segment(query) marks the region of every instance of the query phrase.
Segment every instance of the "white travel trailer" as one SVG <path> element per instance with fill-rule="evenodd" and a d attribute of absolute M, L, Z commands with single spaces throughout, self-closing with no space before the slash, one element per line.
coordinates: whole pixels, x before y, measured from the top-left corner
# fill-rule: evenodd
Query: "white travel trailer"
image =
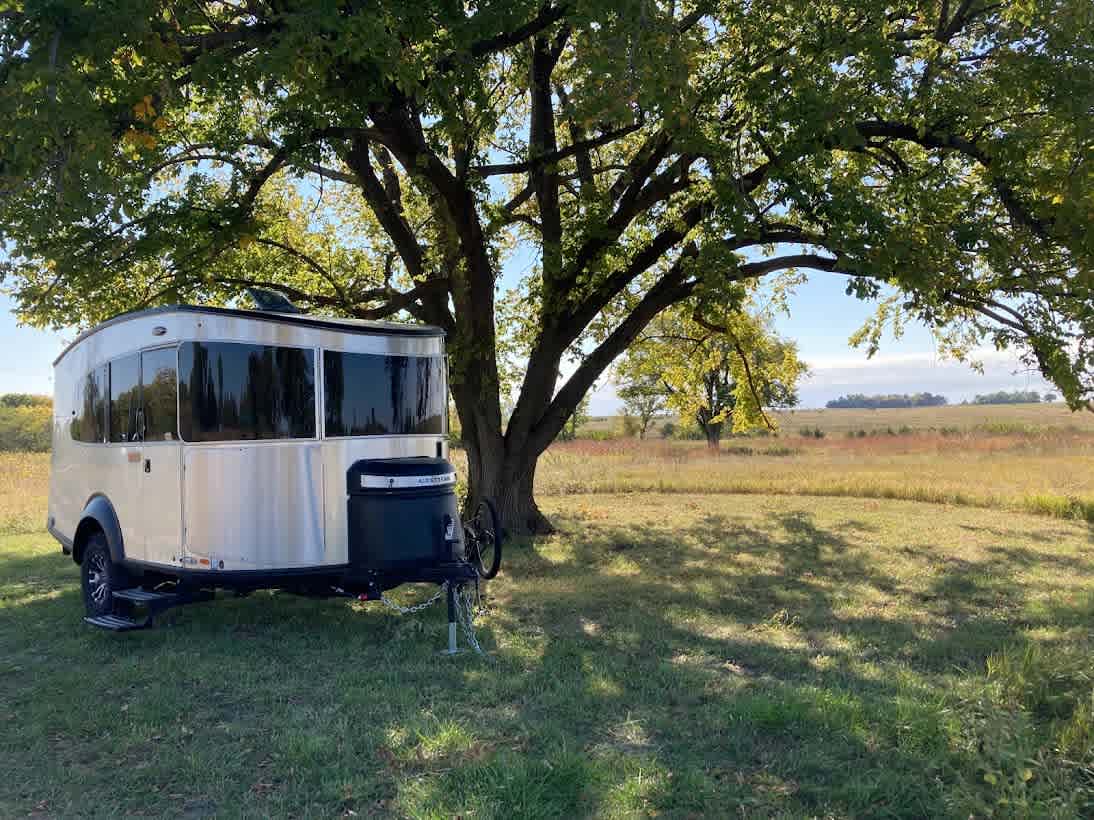
<path fill-rule="evenodd" d="M 492 504 L 484 501 L 462 525 L 457 514 L 454 469 L 447 459 L 447 390 L 443 332 L 435 327 L 314 317 L 296 313 L 173 305 L 121 315 L 82 334 L 56 359 L 52 464 L 48 529 L 80 568 L 88 622 L 114 630 L 139 628 L 167 606 L 211 598 L 216 587 L 240 591 L 276 587 L 314 594 L 377 598 L 383 590 L 407 581 L 449 582 L 449 591 L 458 584 L 496 573 L 500 555 L 500 527 Z M 136 605 L 147 609 L 143 621 L 131 616 Z"/>

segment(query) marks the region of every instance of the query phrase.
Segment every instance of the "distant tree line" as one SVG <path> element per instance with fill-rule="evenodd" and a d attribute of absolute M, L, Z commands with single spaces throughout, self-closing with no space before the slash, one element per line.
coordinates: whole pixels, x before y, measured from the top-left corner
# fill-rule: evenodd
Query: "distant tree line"
<path fill-rule="evenodd" d="M 49 396 L 21 393 L 9 393 L 7 394 L 0 394 L 0 408 L 43 407 L 52 407 L 52 401 Z"/>
<path fill-rule="evenodd" d="M 999 391 L 976 396 L 971 403 L 976 404 L 995 405 L 1000 404 L 1015 404 L 1042 403 L 1042 395 L 1037 391 Z M 1057 396 L 1050 394 L 1044 397 L 1045 401 L 1054 401 Z"/>
<path fill-rule="evenodd" d="M 18 393 L 0 394 L 0 451 L 43 452 L 50 450 L 52 431 L 52 403 L 50 397 Z"/>
<path fill-rule="evenodd" d="M 945 406 L 948 402 L 945 396 L 933 394 L 929 392 L 922 392 L 913 394 L 880 394 L 876 395 L 850 394 L 827 402 L 826 407 L 830 409 L 868 409 L 891 408 L 926 407 Z"/>

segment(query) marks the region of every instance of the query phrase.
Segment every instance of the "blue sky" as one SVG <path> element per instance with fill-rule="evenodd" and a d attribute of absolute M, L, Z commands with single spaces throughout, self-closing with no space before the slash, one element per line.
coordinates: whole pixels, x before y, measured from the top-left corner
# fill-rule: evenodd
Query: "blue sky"
<path fill-rule="evenodd" d="M 799 388 L 803 407 L 822 407 L 825 401 L 846 393 L 937 392 L 956 402 L 976 394 L 1006 389 L 1052 390 L 1038 375 L 1025 372 L 1013 354 L 986 351 L 981 357 L 986 369 L 982 376 L 963 364 L 939 360 L 931 337 L 922 327 L 909 326 L 901 340 L 887 339 L 877 357 L 868 361 L 864 352 L 848 347 L 847 339 L 873 311 L 873 306 L 844 294 L 844 278 L 816 272 L 799 288 L 790 303 L 791 315 L 777 319 L 779 333 L 798 342 L 800 354 L 810 365 L 813 373 Z M 11 298 L 0 294 L 0 392 L 52 393 L 52 361 L 76 331 L 58 333 L 17 326 Z M 595 391 L 590 409 L 593 414 L 615 413 L 620 405 L 612 384 L 605 380 Z M 508 265 L 502 284 L 514 283 L 529 263 L 529 257 L 519 253 Z"/>

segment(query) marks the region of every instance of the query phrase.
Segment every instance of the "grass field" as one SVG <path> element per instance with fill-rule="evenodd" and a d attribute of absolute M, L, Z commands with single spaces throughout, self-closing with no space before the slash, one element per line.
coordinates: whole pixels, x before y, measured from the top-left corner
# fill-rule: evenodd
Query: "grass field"
<path fill-rule="evenodd" d="M 820 429 L 830 435 L 839 435 L 851 431 L 882 431 L 907 427 L 920 432 L 944 429 L 965 431 L 979 428 L 1002 429 L 1008 432 L 1024 428 L 1028 430 L 1060 429 L 1094 433 L 1094 412 L 1071 412 L 1063 403 L 1047 404 L 995 405 L 956 405 L 941 407 L 905 408 L 871 410 L 861 409 L 802 409 L 774 413 L 777 423 L 785 434 L 796 434 L 803 428 Z M 583 431 L 611 432 L 622 428 L 619 416 L 598 416 L 590 419 Z M 654 424 L 654 432 L 659 431 L 664 419 Z"/>
<path fill-rule="evenodd" d="M 647 491 L 697 493 L 747 493 L 899 499 L 1003 509 L 1094 522 L 1094 412 L 1071 413 L 1062 405 L 966 406 L 880 410 L 812 410 L 781 414 L 778 437 L 736 437 L 723 441 L 720 454 L 712 456 L 701 442 L 650 439 L 578 440 L 555 445 L 541 460 L 537 473 L 537 490 L 541 495 Z M 619 427 L 613 417 L 599 417 L 585 428 L 591 431 Z M 823 438 L 801 435 L 804 430 L 823 432 Z"/>
<path fill-rule="evenodd" d="M 1088 526 L 1025 516 L 891 501 L 646 494 L 545 502 L 561 528 L 559 535 L 514 549 L 502 576 L 489 587 L 490 610 L 478 630 L 492 657 L 441 658 L 442 612 L 402 618 L 376 607 L 263 594 L 180 610 L 153 631 L 121 637 L 82 626 L 76 570 L 42 533 L 0 538 L 0 769 L 0 817 L 375 816 L 443 817 L 712 816 L 1088 816 L 1094 809 L 1094 685 L 1091 680 L 1094 565 Z"/>
<path fill-rule="evenodd" d="M 178 610 L 151 631 L 120 636 L 82 626 L 77 569 L 42 530 L 49 456 L 0 457 L 0 817 L 431 817 L 498 818 L 647 817 L 1091 817 L 1094 811 L 1094 531 L 1080 509 L 1021 511 L 1029 497 L 1091 499 L 1092 437 L 1078 430 L 942 433 L 727 442 L 740 450 L 713 458 L 689 443 L 577 442 L 551 449 L 537 477 L 541 503 L 560 529 L 555 536 L 511 545 L 500 578 L 490 583 L 478 635 L 491 655 L 442 658 L 443 611 L 401 618 L 377 606 L 266 593 Z M 394 594 L 406 604 L 429 590 L 406 588 Z M 931 490 L 936 503 L 908 500 Z"/>
<path fill-rule="evenodd" d="M 946 435 L 936 433 L 858 438 L 834 437 L 819 440 L 786 435 L 776 439 L 736 439 L 723 443 L 721 454 L 713 455 L 699 442 L 615 440 L 611 441 L 579 440 L 556 445 L 544 455 L 537 471 L 537 489 L 542 495 L 648 491 L 694 493 L 751 493 L 905 499 L 1022 511 L 1094 522 L 1094 435 L 1064 431 L 1048 431 L 1032 434 L 971 432 Z"/>
<path fill-rule="evenodd" d="M 0 536 L 13 534 L 35 532 L 44 529 L 46 517 L 50 455 L 46 453 L 0 453 Z"/>
<path fill-rule="evenodd" d="M 952 428 L 964 430 L 984 427 L 989 428 L 1070 429 L 1094 434 L 1094 412 L 1072 412 L 1062 403 L 1048 404 L 994 405 L 957 405 L 941 407 L 903 408 L 870 410 L 850 409 L 831 409 L 797 410 L 777 413 L 778 422 L 785 431 L 793 433 L 804 427 L 818 427 L 830 434 L 839 434 L 851 430 L 880 430 L 907 426 L 917 430 Z"/>

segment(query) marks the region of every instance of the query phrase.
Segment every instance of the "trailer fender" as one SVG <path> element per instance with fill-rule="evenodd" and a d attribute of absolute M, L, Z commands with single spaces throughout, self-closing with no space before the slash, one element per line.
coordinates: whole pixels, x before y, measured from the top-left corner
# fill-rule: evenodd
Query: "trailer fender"
<path fill-rule="evenodd" d="M 124 545 L 120 525 L 115 511 L 109 499 L 102 495 L 96 495 L 89 500 L 82 513 L 73 542 L 73 559 L 78 564 L 82 562 L 84 548 L 91 533 L 97 529 L 102 531 L 106 537 L 112 561 L 120 564 L 125 558 Z"/>

